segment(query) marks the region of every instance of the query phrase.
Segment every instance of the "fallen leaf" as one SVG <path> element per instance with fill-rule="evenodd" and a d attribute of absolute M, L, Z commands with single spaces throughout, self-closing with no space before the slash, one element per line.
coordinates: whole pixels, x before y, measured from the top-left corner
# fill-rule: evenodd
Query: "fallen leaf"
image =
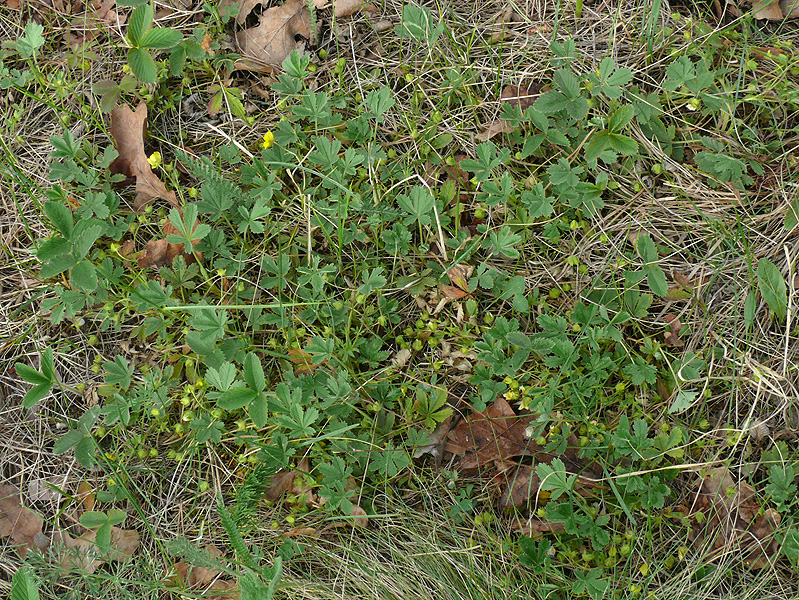
<path fill-rule="evenodd" d="M 50 546 L 59 553 L 61 567 L 67 569 L 75 569 L 90 575 L 106 562 L 111 560 L 125 562 L 131 559 L 138 549 L 140 542 L 139 534 L 134 530 L 126 530 L 111 526 L 111 545 L 109 554 L 101 555 L 95 544 L 96 531 L 92 530 L 88 531 L 80 537 L 76 538 L 61 530 L 54 532 Z"/>
<path fill-rule="evenodd" d="M 309 12 L 305 4 L 300 0 L 288 0 L 281 6 L 271 8 L 261 13 L 259 26 L 240 31 L 236 35 L 236 42 L 242 54 L 242 60 L 236 63 L 236 68 L 261 72 L 270 72 L 280 65 L 293 50 L 302 51 L 303 44 L 295 39 L 299 36 L 309 40 L 311 36 Z"/>
<path fill-rule="evenodd" d="M 317 364 L 313 364 L 312 359 L 313 355 L 305 350 L 300 348 L 291 348 L 288 350 L 289 360 L 296 365 L 294 368 L 295 375 L 303 375 L 314 371 L 323 363 Z"/>
<path fill-rule="evenodd" d="M 138 259 L 138 266 L 142 269 L 152 267 L 171 266 L 175 257 L 180 256 L 184 257 L 187 265 L 194 263 L 199 257 L 200 261 L 204 255 L 200 252 L 186 252 L 183 243 L 171 243 L 166 240 L 166 236 L 178 234 L 179 232 L 170 221 L 166 221 L 162 228 L 165 237 L 157 240 L 151 240 L 146 244 L 145 248 Z M 195 223 L 195 228 L 199 223 L 199 219 Z M 192 240 L 196 244 L 200 240 Z"/>
<path fill-rule="evenodd" d="M 735 481 L 728 467 L 718 467 L 709 470 L 702 478 L 692 505 L 679 507 L 678 511 L 692 523 L 689 538 L 696 548 L 705 552 L 710 551 L 709 557 L 726 556 L 733 552 L 740 555 L 742 561 L 753 569 L 760 569 L 770 564 L 770 559 L 779 555 L 780 545 L 774 535 L 782 517 L 772 507 L 764 510 L 752 487 L 744 481 Z M 694 516 L 701 512 L 703 518 L 698 520 Z"/>
<path fill-rule="evenodd" d="M 542 92 L 549 88 L 537 83 L 533 83 L 529 87 L 525 87 L 517 85 L 509 85 L 503 88 L 500 97 L 501 101 L 512 106 L 518 106 L 523 111 L 532 106 Z M 516 128 L 511 125 L 509 121 L 498 118 L 490 122 L 486 128 L 474 137 L 479 141 L 485 142 L 499 134 L 513 132 Z"/>
<path fill-rule="evenodd" d="M 391 362 L 392 366 L 399 368 L 404 367 L 412 356 L 410 350 L 406 348 L 404 348 L 397 351 L 394 357 L 392 357 Z"/>
<path fill-rule="evenodd" d="M 445 450 L 461 457 L 460 468 L 468 471 L 479 468 L 496 484 L 504 485 L 504 489 L 499 502 L 502 507 L 517 507 L 534 498 L 540 501 L 538 488 L 540 483 L 534 467 L 540 463 L 550 464 L 554 458 L 560 458 L 569 472 L 578 475 L 574 490 L 578 493 L 588 496 L 595 485 L 593 479 L 601 477 L 602 471 L 578 457 L 579 440 L 572 434 L 567 438 L 565 450 L 559 455 L 547 451 L 532 438 L 530 428 L 535 426 L 536 415 L 529 413 L 517 415 L 505 399 L 499 396 L 484 412 L 475 411 L 459 423 L 448 435 Z M 531 457 L 531 464 L 522 464 L 515 460 L 523 457 Z"/>
<path fill-rule="evenodd" d="M 554 523 L 543 521 L 536 519 L 531 519 L 524 523 L 516 523 L 514 527 L 517 531 L 523 535 L 530 537 L 534 539 L 542 537 L 547 533 L 561 533 L 565 531 L 565 525 L 562 523 Z"/>
<path fill-rule="evenodd" d="M 455 300 L 459 300 L 471 294 L 469 292 L 454 286 L 452 286 L 441 284 L 439 288 L 443 296 L 448 299 Z"/>
<path fill-rule="evenodd" d="M 92 41 L 100 32 L 98 25 L 104 24 L 109 27 L 118 27 L 126 23 L 126 17 L 113 10 L 116 0 L 91 0 L 82 14 L 71 21 L 65 36 L 68 45 L 73 48 Z"/>
<path fill-rule="evenodd" d="M 679 348 L 684 346 L 684 342 L 680 339 L 679 334 L 682 327 L 682 323 L 678 317 L 671 313 L 664 315 L 664 319 L 671 330 L 664 334 L 665 339 L 664 342 L 667 347 Z"/>
<path fill-rule="evenodd" d="M 290 490 L 293 484 L 296 475 L 293 470 L 288 470 L 279 472 L 272 476 L 269 486 L 265 489 L 264 493 L 269 500 L 273 501 L 279 498 L 284 493 Z"/>
<path fill-rule="evenodd" d="M 366 511 L 357 504 L 353 504 L 352 511 L 351 509 L 350 516 L 356 517 L 350 521 L 354 527 L 364 528 L 368 526 L 368 520 Z"/>
<path fill-rule="evenodd" d="M 34 479 L 28 485 L 28 498 L 33 502 L 40 502 L 44 503 L 53 502 L 60 502 L 62 495 L 57 488 L 63 488 L 66 483 L 66 477 L 53 476 L 53 477 Z"/>
<path fill-rule="evenodd" d="M 20 504 L 20 490 L 12 485 L 0 485 L 0 537 L 11 537 L 16 543 L 16 549 L 21 558 L 25 558 L 30 550 L 46 547 L 49 540 L 42 534 L 43 520 L 35 513 Z"/>
<path fill-rule="evenodd" d="M 545 91 L 545 86 L 538 83 L 533 83 L 526 87 L 515 85 L 511 85 L 505 86 L 502 91 L 500 97 L 503 102 L 506 102 L 512 106 L 518 106 L 523 111 L 532 106 L 543 91 Z"/>
<path fill-rule="evenodd" d="M 497 135 L 504 133 L 512 133 L 516 128 L 509 123 L 511 122 L 501 119 L 495 119 L 481 132 L 475 135 L 475 139 L 482 142 L 486 142 Z"/>
<path fill-rule="evenodd" d="M 498 397 L 492 406 L 488 407 L 484 413 L 476 411 L 459 423 L 448 435 L 447 450 L 457 455 L 463 455 L 459 465 L 464 469 L 472 469 L 498 461 L 504 461 L 517 456 L 529 455 L 540 449 L 533 441 L 526 437 L 526 431 L 532 417 L 525 419 L 517 417 L 512 408 L 504 398 Z"/>
<path fill-rule="evenodd" d="M 206 567 L 192 566 L 182 561 L 175 563 L 174 567 L 178 580 L 174 577 L 170 577 L 167 581 L 168 585 L 177 586 L 182 584 L 186 589 L 199 592 L 205 597 L 213 598 L 215 600 L 237 600 L 241 597 L 234 580 L 220 578 L 222 571 L 218 569 Z M 214 558 L 223 558 L 223 553 L 213 546 L 208 545 L 202 548 Z"/>
<path fill-rule="evenodd" d="M 111 121 L 109 130 L 119 155 L 110 165 L 111 172 L 115 174 L 121 173 L 135 180 L 136 194 L 133 207 L 136 212 L 142 212 L 144 208 L 158 198 L 162 198 L 175 208 L 180 207 L 175 192 L 168 191 L 152 170 L 144 149 L 144 137 L 146 132 L 147 114 L 147 105 L 141 102 L 133 112 L 127 104 L 111 110 Z"/>

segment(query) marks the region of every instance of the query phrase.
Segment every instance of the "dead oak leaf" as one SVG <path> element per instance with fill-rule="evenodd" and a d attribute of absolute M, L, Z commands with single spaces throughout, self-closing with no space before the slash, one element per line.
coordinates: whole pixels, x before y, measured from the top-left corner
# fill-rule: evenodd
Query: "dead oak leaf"
<path fill-rule="evenodd" d="M 483 412 L 476 411 L 461 421 L 447 436 L 448 441 L 446 449 L 456 455 L 463 455 L 459 465 L 464 469 L 474 469 L 480 466 L 487 466 L 496 461 L 504 461 L 513 457 L 531 454 L 536 448 L 534 442 L 527 437 L 526 430 L 533 417 L 519 418 L 505 399 L 499 396 L 494 403 Z"/>
<path fill-rule="evenodd" d="M 300 0 L 288 0 L 281 6 L 271 8 L 261 13 L 259 26 L 240 31 L 236 35 L 236 42 L 242 54 L 242 59 L 236 63 L 236 68 L 261 72 L 270 72 L 279 67 L 293 50 L 301 51 L 304 43 L 296 41 L 298 36 L 310 40 L 311 34 L 309 12 L 304 2 Z"/>
<path fill-rule="evenodd" d="M 175 208 L 180 207 L 174 192 L 167 190 L 163 182 L 158 179 L 147 159 L 144 147 L 147 119 L 147 105 L 141 102 L 134 111 L 127 105 L 120 106 L 111 111 L 110 133 L 119 155 L 110 165 L 111 172 L 115 174 L 121 173 L 135 180 L 136 196 L 133 207 L 136 212 L 140 212 L 155 199 L 162 198 Z"/>
<path fill-rule="evenodd" d="M 16 544 L 16 548 L 21 558 L 25 558 L 29 550 L 46 547 L 48 541 L 42 532 L 43 520 L 31 510 L 21 505 L 20 500 L 20 491 L 14 485 L 0 485 L 0 537 L 11 537 Z"/>

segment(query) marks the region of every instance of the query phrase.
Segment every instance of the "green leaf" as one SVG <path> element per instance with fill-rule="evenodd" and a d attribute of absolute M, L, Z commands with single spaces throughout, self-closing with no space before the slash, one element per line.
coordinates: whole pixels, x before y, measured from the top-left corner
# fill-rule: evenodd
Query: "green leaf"
<path fill-rule="evenodd" d="M 757 273 L 758 285 L 761 294 L 771 310 L 780 322 L 786 319 L 787 312 L 787 288 L 783 277 L 776 265 L 767 258 L 761 258 L 758 263 Z"/>
<path fill-rule="evenodd" d="M 142 82 L 151 84 L 156 83 L 158 70 L 155 62 L 148 50 L 143 48 L 133 48 L 128 51 L 128 62 L 134 75 L 139 78 Z"/>
<path fill-rule="evenodd" d="M 53 449 L 53 453 L 57 455 L 63 454 L 73 448 L 84 438 L 84 434 L 80 431 L 76 429 L 72 429 L 64 434 L 54 445 Z"/>
<path fill-rule="evenodd" d="M 387 86 L 383 86 L 378 90 L 372 90 L 367 96 L 364 103 L 365 106 L 374 116 L 379 123 L 383 120 L 383 114 L 393 106 L 395 101 L 392 97 L 392 91 Z"/>
<path fill-rule="evenodd" d="M 140 48 L 159 49 L 170 49 L 176 46 L 182 41 L 183 37 L 180 32 L 174 29 L 166 28 L 157 28 L 147 31 L 141 39 L 138 45 Z"/>
<path fill-rule="evenodd" d="M 79 521 L 82 526 L 88 529 L 93 529 L 101 526 L 104 524 L 108 523 L 108 519 L 105 513 L 98 511 L 89 511 L 81 514 Z"/>
<path fill-rule="evenodd" d="M 657 265 L 648 267 L 647 272 L 647 281 L 653 293 L 658 296 L 665 297 L 668 292 L 668 284 L 666 276 L 662 268 Z"/>
<path fill-rule="evenodd" d="M 31 568 L 23 564 L 12 577 L 11 582 L 11 588 L 8 600 L 40 600 L 38 583 L 33 574 Z"/>
<path fill-rule="evenodd" d="M 551 465 L 544 463 L 540 463 L 536 465 L 536 472 L 541 481 L 540 488 L 543 491 L 551 491 L 551 500 L 557 500 L 557 498 L 573 489 L 574 483 L 576 479 L 576 475 L 568 476 L 565 465 L 559 457 L 552 460 Z"/>
<path fill-rule="evenodd" d="M 226 410 L 234 410 L 242 408 L 248 405 L 261 395 L 257 392 L 247 387 L 233 387 L 221 395 L 217 403 L 220 407 Z"/>
<path fill-rule="evenodd" d="M 45 212 L 52 223 L 61 234 L 68 240 L 71 238 L 74 226 L 74 220 L 71 212 L 68 207 L 61 203 L 56 201 L 49 201 L 44 204 Z"/>
<path fill-rule="evenodd" d="M 675 414 L 683 412 L 692 406 L 699 392 L 694 391 L 688 391 L 680 389 L 678 392 L 674 400 L 668 410 L 668 414 Z"/>
<path fill-rule="evenodd" d="M 623 105 L 610 116 L 608 123 L 608 130 L 612 133 L 617 133 L 629 124 L 634 116 L 635 110 L 633 106 L 629 105 Z"/>
<path fill-rule="evenodd" d="M 382 275 L 383 267 L 376 267 L 370 271 L 366 269 L 362 275 L 363 284 L 358 289 L 358 293 L 363 294 L 367 296 L 373 292 L 380 289 L 386 285 L 387 281 L 386 277 Z"/>
<path fill-rule="evenodd" d="M 35 56 L 37 52 L 45 42 L 43 35 L 44 27 L 38 23 L 30 22 L 25 26 L 24 33 L 17 41 L 15 45 L 21 56 L 26 59 Z"/>
<path fill-rule="evenodd" d="M 609 580 L 601 579 L 602 571 L 600 568 L 596 568 L 586 573 L 575 571 L 576 579 L 573 586 L 574 592 L 579 595 L 588 594 L 592 600 L 600 600 L 604 595 L 609 586 Z"/>
<path fill-rule="evenodd" d="M 82 260 L 72 268 L 71 275 L 71 279 L 74 286 L 86 292 L 93 292 L 97 287 L 98 282 L 96 270 L 93 264 L 87 260 Z"/>
<path fill-rule="evenodd" d="M 119 385 L 120 389 L 125 391 L 130 387 L 135 368 L 133 364 L 129 364 L 127 360 L 121 355 L 116 355 L 113 361 L 106 361 L 103 365 L 106 372 L 105 383 L 112 385 Z"/>
<path fill-rule="evenodd" d="M 244 362 L 243 375 L 244 380 L 250 388 L 258 392 L 262 392 L 266 386 L 265 378 L 261 362 L 260 361 L 256 354 L 251 352 L 246 355 Z"/>
<path fill-rule="evenodd" d="M 137 7 L 131 14 L 128 24 L 128 39 L 132 46 L 137 47 L 142 46 L 143 38 L 145 34 L 151 27 L 154 15 L 153 8 L 149 2 Z"/>

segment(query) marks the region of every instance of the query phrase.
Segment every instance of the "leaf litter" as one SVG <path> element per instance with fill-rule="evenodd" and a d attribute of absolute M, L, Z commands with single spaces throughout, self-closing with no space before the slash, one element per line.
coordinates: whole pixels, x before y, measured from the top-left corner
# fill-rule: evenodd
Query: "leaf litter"
<path fill-rule="evenodd" d="M 535 470 L 537 464 L 551 464 L 554 459 L 561 459 L 569 472 L 578 475 L 574 492 L 589 495 L 595 479 L 603 476 L 599 468 L 579 458 L 577 452 L 579 445 L 577 438 L 572 434 L 567 437 L 565 448 L 558 452 L 539 445 L 532 435 L 538 416 L 532 412 L 516 414 L 505 398 L 499 397 L 484 412 L 474 411 L 447 434 L 446 450 L 460 457 L 459 467 L 466 471 L 479 471 L 488 476 L 492 482 L 504 487 L 498 503 L 503 507 L 519 507 L 532 500 L 540 503 L 548 497 L 539 490 L 541 482 Z"/>
<path fill-rule="evenodd" d="M 43 533 L 44 520 L 35 512 L 21 504 L 19 489 L 12 485 L 0 485 L 0 537 L 10 537 L 15 543 L 16 550 L 22 559 L 26 558 L 29 552 L 37 550 L 44 551 L 50 549 L 64 569 L 76 569 L 88 574 L 92 573 L 107 561 L 125 561 L 130 560 L 139 547 L 140 539 L 137 531 L 111 527 L 110 548 L 108 553 L 101 553 L 95 542 L 96 531 L 88 530 L 79 537 L 74 537 L 65 531 L 56 529 L 50 537 Z"/>
<path fill-rule="evenodd" d="M 691 505 L 678 507 L 678 512 L 692 525 L 688 536 L 697 550 L 709 550 L 709 558 L 722 556 L 733 552 L 739 555 L 744 563 L 755 570 L 771 565 L 771 559 L 779 554 L 780 544 L 774 534 L 781 521 L 780 514 L 773 508 L 763 509 L 752 486 L 742 480 L 737 482 L 727 466 L 709 469 L 700 479 L 698 489 Z"/>

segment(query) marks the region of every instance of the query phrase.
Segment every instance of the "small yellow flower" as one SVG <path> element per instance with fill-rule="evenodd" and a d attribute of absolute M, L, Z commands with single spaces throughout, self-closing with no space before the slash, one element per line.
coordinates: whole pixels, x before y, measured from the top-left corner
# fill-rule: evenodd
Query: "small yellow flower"
<path fill-rule="evenodd" d="M 274 133 L 270 130 L 265 133 L 263 139 L 262 145 L 264 149 L 268 149 L 272 146 L 275 139 Z"/>
<path fill-rule="evenodd" d="M 151 168 L 155 169 L 161 166 L 162 162 L 162 157 L 159 151 L 155 151 L 147 158 L 149 165 L 150 163 Z"/>

